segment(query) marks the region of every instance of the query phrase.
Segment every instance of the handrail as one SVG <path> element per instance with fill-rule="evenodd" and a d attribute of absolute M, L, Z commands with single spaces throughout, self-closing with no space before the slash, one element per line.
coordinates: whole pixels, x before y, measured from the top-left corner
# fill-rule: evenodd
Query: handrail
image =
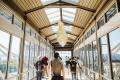
<path fill-rule="evenodd" d="M 16 75 L 6 79 L 4 80 L 8 80 L 13 78 L 18 77 L 23 74 L 27 73 L 33 70 L 35 70 L 36 69 L 32 69 L 32 70 L 26 71 L 22 73 Z"/>
<path fill-rule="evenodd" d="M 91 72 L 95 74 L 97 74 L 104 78 L 108 80 L 113 80 L 109 78 L 108 77 L 98 73 L 98 72 L 92 70 L 84 66 L 81 66 L 82 68 L 86 69 Z M 80 64 L 78 62 L 79 68 L 80 68 Z M 90 77 L 89 74 L 88 76 Z M 91 76 L 91 78 L 92 78 L 92 77 Z"/>

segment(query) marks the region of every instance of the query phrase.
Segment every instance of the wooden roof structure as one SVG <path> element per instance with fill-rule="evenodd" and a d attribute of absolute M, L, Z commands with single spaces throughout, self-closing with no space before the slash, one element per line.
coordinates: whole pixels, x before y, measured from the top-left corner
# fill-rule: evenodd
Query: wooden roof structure
<path fill-rule="evenodd" d="M 58 20 L 60 20 L 64 23 L 66 32 L 67 32 L 68 36 L 68 41 L 66 45 L 67 47 L 70 46 L 71 48 L 78 37 L 84 30 L 86 26 L 90 20 L 93 16 L 100 5 L 100 3 L 104 0 L 6 0 L 6 1 L 9 5 L 10 3 L 16 7 L 17 7 L 21 10 L 23 14 L 27 16 L 28 20 L 29 20 L 37 27 L 39 31 L 43 33 L 51 43 L 51 44 L 55 46 L 59 46 L 59 45 L 56 39 L 57 38 L 56 31 L 57 25 Z"/>

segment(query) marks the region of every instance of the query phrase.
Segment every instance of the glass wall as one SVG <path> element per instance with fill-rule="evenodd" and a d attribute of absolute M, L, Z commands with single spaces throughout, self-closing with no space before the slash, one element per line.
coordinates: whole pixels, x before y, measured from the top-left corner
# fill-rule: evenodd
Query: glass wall
<path fill-rule="evenodd" d="M 0 78 L 5 78 L 5 75 L 7 67 L 7 59 L 9 46 L 10 34 L 7 33 L 0 30 Z"/>
<path fill-rule="evenodd" d="M 111 32 L 110 33 L 109 35 L 110 41 L 111 52 L 112 58 L 112 65 L 114 77 L 118 77 L 118 74 L 120 70 L 120 34 L 119 36 L 120 32 L 120 28 L 119 28 Z M 119 80 L 120 78 L 115 79 L 117 80 L 118 79 Z"/>
<path fill-rule="evenodd" d="M 91 43 L 89 44 L 88 45 L 89 57 L 89 66 L 90 70 L 93 70 L 93 54 L 92 47 L 92 43 Z M 90 72 L 89 74 L 93 79 L 93 73 Z"/>
<path fill-rule="evenodd" d="M 106 77 L 110 78 L 110 69 L 109 58 L 108 54 L 109 55 L 108 51 L 108 47 L 107 36 L 106 35 L 100 38 L 100 40 L 101 51 L 102 57 L 102 61 L 103 65 L 102 63 L 103 67 L 102 65 L 103 69 L 103 75 L 108 76 Z"/>
<path fill-rule="evenodd" d="M 92 47 L 94 58 L 94 67 L 93 65 L 94 69 L 93 67 L 94 71 L 95 71 L 99 73 L 99 66 L 98 59 L 98 55 L 97 50 L 96 41 L 93 41 L 93 46 Z M 99 75 L 97 74 L 95 74 L 95 79 L 99 79 Z"/>
<path fill-rule="evenodd" d="M 29 52 L 30 48 L 29 50 L 30 46 L 30 43 L 27 41 L 25 41 L 24 52 L 24 58 L 23 69 L 24 75 L 23 76 L 23 80 L 28 80 L 29 79 L 28 76 L 28 71 L 27 73 L 28 69 L 28 67 L 29 63 L 28 65 L 29 61 L 29 54 L 30 50 Z"/>
<path fill-rule="evenodd" d="M 33 78 L 33 74 L 34 70 L 33 72 L 34 66 L 34 61 L 35 51 L 35 47 L 33 43 L 31 43 L 30 48 L 30 57 L 29 61 L 30 59 L 29 64 L 29 72 L 30 70 L 29 75 L 29 79 L 32 79 Z"/>
<path fill-rule="evenodd" d="M 12 36 L 11 48 L 10 53 L 9 61 L 8 70 L 8 77 L 11 77 L 18 74 L 19 64 L 19 60 L 20 46 L 20 38 L 16 37 L 17 36 Z M 16 80 L 15 77 L 14 80 Z"/>

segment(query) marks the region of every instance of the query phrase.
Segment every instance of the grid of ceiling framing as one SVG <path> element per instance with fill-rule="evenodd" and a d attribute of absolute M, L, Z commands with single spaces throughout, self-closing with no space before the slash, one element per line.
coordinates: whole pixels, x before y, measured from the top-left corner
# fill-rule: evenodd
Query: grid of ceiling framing
<path fill-rule="evenodd" d="M 13 1 L 22 11 L 26 13 L 27 17 L 37 26 L 40 30 L 53 44 L 57 44 L 56 38 L 57 38 L 56 32 L 57 32 L 56 30 L 58 26 L 57 25 L 57 21 L 61 19 L 57 19 L 62 17 L 62 18 L 65 24 L 64 25 L 66 26 L 65 29 L 67 31 L 68 37 L 68 43 L 73 44 L 76 39 L 78 36 L 82 31 L 86 25 L 89 20 L 90 20 L 92 16 L 95 12 L 100 4 L 100 2 L 103 0 L 13 0 Z M 62 7 L 57 3 L 58 6 L 53 6 L 55 2 L 62 2 L 69 5 L 66 9 L 66 7 L 64 8 L 65 5 L 62 6 Z M 56 12 L 57 17 L 56 15 L 50 16 L 55 19 L 56 22 L 51 22 L 51 18 L 50 20 L 49 15 L 47 11 L 48 9 L 53 15 Z M 60 9 L 62 9 L 62 14 L 60 10 Z M 53 13 L 52 11 L 53 8 Z M 55 10 L 56 8 L 56 11 Z M 69 20 L 70 19 L 72 20 Z"/>

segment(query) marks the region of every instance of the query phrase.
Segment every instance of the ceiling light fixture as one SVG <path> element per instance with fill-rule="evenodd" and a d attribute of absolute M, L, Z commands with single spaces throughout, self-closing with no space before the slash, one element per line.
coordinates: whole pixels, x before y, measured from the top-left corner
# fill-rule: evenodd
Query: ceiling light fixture
<path fill-rule="evenodd" d="M 57 34 L 57 40 L 62 47 L 64 47 L 67 41 L 67 35 L 64 28 L 64 23 L 61 21 L 59 21 L 58 24 L 59 28 Z"/>

